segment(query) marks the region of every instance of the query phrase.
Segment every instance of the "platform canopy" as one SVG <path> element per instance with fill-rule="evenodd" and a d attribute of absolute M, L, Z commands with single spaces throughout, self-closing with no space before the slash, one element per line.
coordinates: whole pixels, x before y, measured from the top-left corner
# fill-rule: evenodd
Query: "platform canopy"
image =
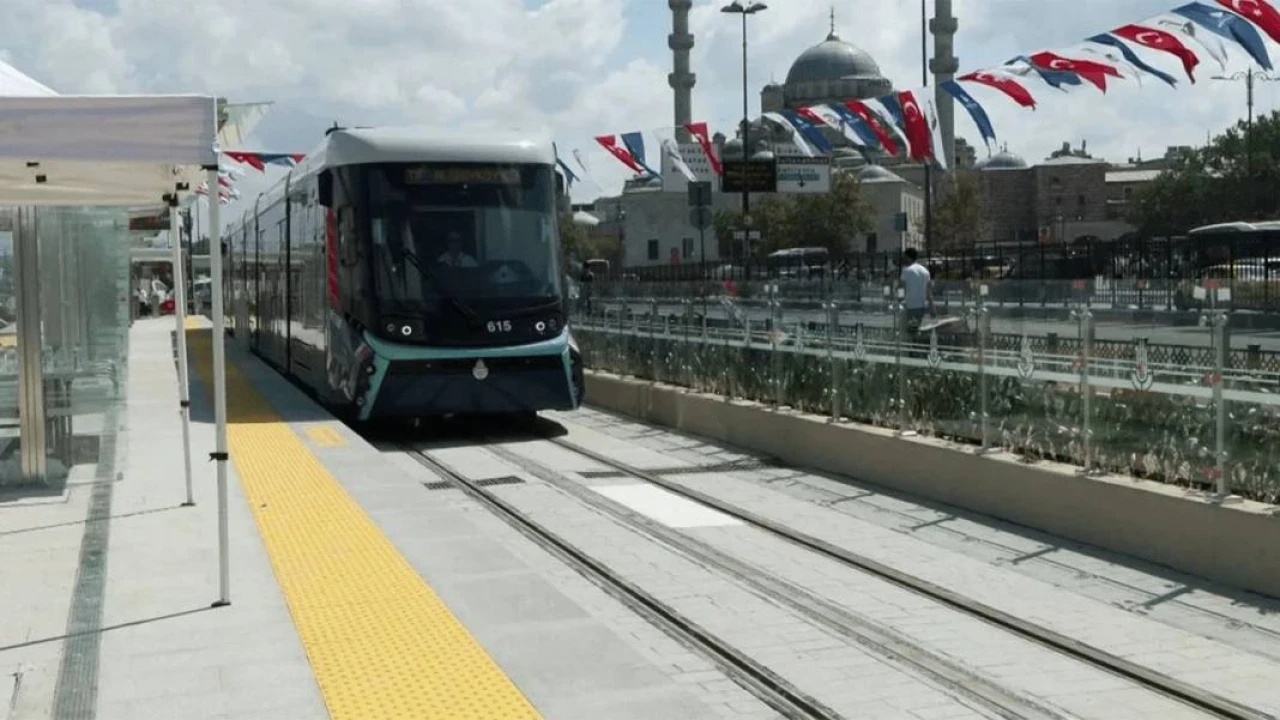
<path fill-rule="evenodd" d="M 193 188 L 201 181 L 200 168 L 216 166 L 216 98 L 196 95 L 115 96 L 4 95 L 0 89 L 0 205 L 89 206 L 153 204 L 183 181 Z"/>

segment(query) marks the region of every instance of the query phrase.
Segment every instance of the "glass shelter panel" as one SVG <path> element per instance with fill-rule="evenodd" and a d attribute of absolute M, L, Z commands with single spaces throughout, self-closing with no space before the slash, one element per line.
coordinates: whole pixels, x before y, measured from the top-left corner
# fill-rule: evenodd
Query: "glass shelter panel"
<path fill-rule="evenodd" d="M 73 208 L 24 208 L 15 213 L 12 252 L 0 255 L 5 280 L 0 282 L 0 316 L 9 324 L 0 343 L 0 409 L 5 425 L 0 454 L 0 486 L 47 487 L 59 485 L 79 471 L 93 477 L 104 439 L 114 434 L 123 397 L 123 384 L 133 290 L 131 286 L 127 211 Z"/>

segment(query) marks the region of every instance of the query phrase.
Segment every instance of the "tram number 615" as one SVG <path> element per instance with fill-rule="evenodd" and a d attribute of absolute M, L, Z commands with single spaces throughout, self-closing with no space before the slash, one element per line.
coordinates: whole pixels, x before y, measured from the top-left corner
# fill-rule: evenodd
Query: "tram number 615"
<path fill-rule="evenodd" d="M 500 320 L 498 321 L 489 321 L 487 324 L 487 331 L 490 333 L 507 333 L 512 331 L 512 322 L 509 320 Z"/>

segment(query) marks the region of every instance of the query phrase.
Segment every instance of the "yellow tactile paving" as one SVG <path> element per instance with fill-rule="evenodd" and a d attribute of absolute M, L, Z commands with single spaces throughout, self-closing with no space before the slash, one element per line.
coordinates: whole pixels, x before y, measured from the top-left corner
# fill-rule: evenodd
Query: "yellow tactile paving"
<path fill-rule="evenodd" d="M 228 362 L 227 375 L 229 451 L 325 702 L 333 720 L 532 720 L 540 717 L 531 704 L 348 494 L 248 382 L 234 364 Z M 208 330 L 188 333 L 198 374 L 210 385 L 212 362 Z"/>
<path fill-rule="evenodd" d="M 331 426 L 326 424 L 313 426 L 306 428 L 305 433 L 312 442 L 321 447 L 342 447 L 346 445 L 346 440 Z"/>

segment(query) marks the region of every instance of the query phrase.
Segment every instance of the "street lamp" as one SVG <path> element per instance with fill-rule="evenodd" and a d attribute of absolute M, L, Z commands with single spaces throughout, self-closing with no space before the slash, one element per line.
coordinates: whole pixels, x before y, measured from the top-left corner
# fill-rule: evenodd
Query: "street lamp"
<path fill-rule="evenodd" d="M 742 212 L 745 237 L 743 258 L 744 266 L 747 260 L 749 245 L 749 191 L 745 183 L 746 171 L 745 165 L 749 160 L 749 121 L 747 71 L 747 17 L 767 9 L 767 5 L 762 2 L 754 2 L 745 7 L 740 0 L 733 0 L 730 4 L 721 8 L 721 13 L 740 14 L 742 18 L 742 56 L 743 78 L 743 107 L 742 136 L 744 185 L 742 195 Z"/>
<path fill-rule="evenodd" d="M 1260 80 L 1274 82 L 1280 81 L 1280 79 L 1263 72 L 1255 72 L 1252 68 L 1245 72 L 1238 72 L 1228 76 L 1213 76 L 1212 80 L 1223 81 L 1233 81 L 1245 80 L 1246 86 L 1247 119 L 1246 134 L 1246 165 L 1248 172 L 1252 171 L 1252 134 L 1254 99 L 1254 86 L 1255 80 Z"/>
<path fill-rule="evenodd" d="M 1233 81 L 1245 80 L 1246 87 L 1247 120 L 1245 137 L 1246 149 L 1246 177 L 1249 181 L 1250 205 L 1254 205 L 1253 198 L 1256 198 L 1255 191 L 1252 181 L 1253 165 L 1252 166 L 1253 126 L 1254 88 L 1255 79 L 1273 82 L 1280 81 L 1280 79 L 1262 72 L 1256 72 L 1251 68 L 1246 72 L 1237 72 L 1229 76 L 1213 76 L 1212 80 L 1223 81 Z"/>

